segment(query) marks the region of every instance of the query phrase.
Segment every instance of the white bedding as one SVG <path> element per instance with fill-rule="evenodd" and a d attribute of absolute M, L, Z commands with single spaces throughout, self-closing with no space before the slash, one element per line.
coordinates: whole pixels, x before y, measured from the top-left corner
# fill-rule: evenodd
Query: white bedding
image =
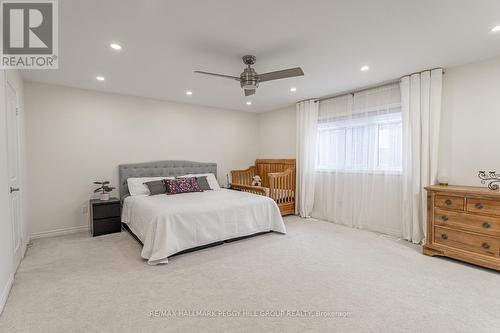
<path fill-rule="evenodd" d="M 163 194 L 151 196 L 128 196 L 124 201 L 122 213 L 122 222 L 127 223 L 134 234 L 141 240 L 144 245 L 141 255 L 151 264 L 168 263 L 167 257 L 183 250 L 216 242 L 272 230 L 281 233 L 286 233 L 286 229 L 276 203 L 270 198 L 243 192 L 221 189 L 221 190 L 168 195 Z"/>

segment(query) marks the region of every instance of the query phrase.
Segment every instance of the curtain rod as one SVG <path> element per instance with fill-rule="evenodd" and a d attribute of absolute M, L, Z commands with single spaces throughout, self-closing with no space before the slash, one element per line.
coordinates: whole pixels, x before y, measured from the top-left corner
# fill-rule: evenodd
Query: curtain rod
<path fill-rule="evenodd" d="M 445 70 L 440 67 L 436 67 L 438 68 L 434 68 L 420 71 L 411 73 L 412 74 L 405 75 L 397 79 L 394 79 L 371 85 L 366 86 L 356 89 L 349 90 L 332 95 L 320 98 L 312 98 L 299 101 L 297 103 L 309 100 L 313 100 L 315 103 L 332 99 L 342 96 L 362 92 L 368 90 L 388 86 L 400 82 L 402 78 L 427 71 L 430 71 L 438 69 L 443 69 L 443 75 L 445 74 Z"/>
<path fill-rule="evenodd" d="M 414 75 L 415 74 L 419 74 L 423 72 L 437 70 L 437 69 L 441 69 L 443 73 L 444 76 L 445 74 L 445 70 L 441 67 L 438 67 L 434 68 L 421 71 L 414 72 L 407 75 L 402 76 L 401 78 L 402 78 Z"/>
<path fill-rule="evenodd" d="M 400 82 L 401 79 L 393 79 L 395 80 L 384 81 L 384 82 L 371 85 L 365 86 L 361 88 L 351 90 L 342 92 L 337 94 L 321 98 L 315 100 L 315 102 L 319 102 L 336 98 L 338 97 L 361 92 L 376 88 L 378 88 L 388 86 Z"/>

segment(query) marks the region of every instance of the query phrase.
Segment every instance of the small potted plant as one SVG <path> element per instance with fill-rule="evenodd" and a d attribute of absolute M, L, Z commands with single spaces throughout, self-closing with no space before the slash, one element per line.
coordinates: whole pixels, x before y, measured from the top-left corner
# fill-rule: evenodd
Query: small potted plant
<path fill-rule="evenodd" d="M 110 181 L 105 181 L 99 182 L 97 181 L 93 184 L 100 185 L 102 186 L 94 190 L 94 193 L 96 193 L 100 192 L 100 200 L 105 201 L 109 200 L 110 196 L 110 194 L 108 194 L 116 188 L 114 187 L 109 186 Z"/>

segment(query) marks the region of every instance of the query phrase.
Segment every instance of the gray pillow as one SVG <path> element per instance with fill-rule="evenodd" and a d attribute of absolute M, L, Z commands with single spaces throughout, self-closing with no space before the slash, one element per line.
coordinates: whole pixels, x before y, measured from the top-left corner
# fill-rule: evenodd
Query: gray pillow
<path fill-rule="evenodd" d="M 148 187 L 148 188 L 150 192 L 150 195 L 164 194 L 167 192 L 167 188 L 166 185 L 163 180 L 160 180 L 156 181 L 152 181 L 143 183 Z"/>
<path fill-rule="evenodd" d="M 201 176 L 196 178 L 198 185 L 203 191 L 210 190 L 212 190 L 211 189 L 208 182 L 207 177 L 208 176 Z"/>

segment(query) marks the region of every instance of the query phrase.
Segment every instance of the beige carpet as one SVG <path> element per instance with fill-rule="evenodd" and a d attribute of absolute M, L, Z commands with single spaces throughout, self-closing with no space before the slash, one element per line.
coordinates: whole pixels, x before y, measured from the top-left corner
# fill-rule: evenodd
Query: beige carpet
<path fill-rule="evenodd" d="M 446 259 L 432 258 L 421 255 L 418 248 L 374 233 L 351 229 L 320 221 L 304 221 L 292 216 L 286 219 L 289 235 L 269 234 L 176 257 L 167 265 L 151 267 L 140 259 L 140 245 L 125 232 L 93 238 L 84 233 L 34 241 L 19 269 L 7 305 L 0 319 L 0 332 L 238 332 L 475 332 L 500 332 L 500 273 Z M 305 311 L 326 311 L 318 314 Z"/>

